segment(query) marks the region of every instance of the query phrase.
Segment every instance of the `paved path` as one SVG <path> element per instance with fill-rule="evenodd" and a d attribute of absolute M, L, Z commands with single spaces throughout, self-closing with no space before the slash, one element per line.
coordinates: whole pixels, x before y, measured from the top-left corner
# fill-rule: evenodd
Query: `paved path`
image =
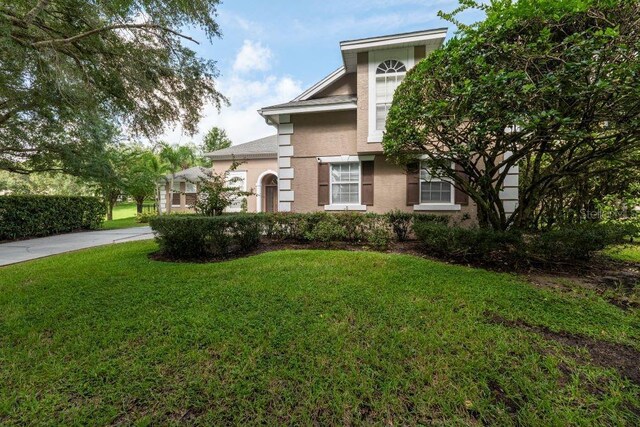
<path fill-rule="evenodd" d="M 147 226 L 115 230 L 107 230 L 83 232 L 51 236 L 47 237 L 0 244 L 0 266 L 11 264 L 68 252 L 115 243 L 152 239 L 153 235 L 152 230 Z"/>

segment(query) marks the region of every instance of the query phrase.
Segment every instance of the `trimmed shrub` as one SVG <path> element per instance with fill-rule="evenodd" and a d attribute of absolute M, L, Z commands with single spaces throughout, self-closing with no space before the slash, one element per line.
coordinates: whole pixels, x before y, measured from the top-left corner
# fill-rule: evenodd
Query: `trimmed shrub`
<path fill-rule="evenodd" d="M 156 239 L 164 255 L 176 259 L 224 258 L 232 255 L 249 252 L 258 245 L 262 229 L 260 217 L 253 215 L 227 215 L 211 217 L 192 215 L 171 215 L 169 216 L 159 216 L 151 219 L 150 224 L 156 235 Z"/>
<path fill-rule="evenodd" d="M 136 221 L 139 223 L 145 224 L 149 223 L 151 219 L 156 217 L 159 215 L 155 212 L 144 212 L 142 213 L 138 213 L 136 216 Z"/>
<path fill-rule="evenodd" d="M 92 230 L 100 228 L 106 213 L 106 207 L 98 198 L 90 197 L 44 196 L 29 195 L 25 196 L 12 196 L 0 196 L 0 241 L 39 237 L 82 230 Z"/>
<path fill-rule="evenodd" d="M 528 236 L 526 247 L 529 257 L 534 260 L 551 263 L 556 262 L 569 262 L 575 260 L 588 260 L 596 253 L 610 246 L 629 242 L 639 231 L 638 226 L 630 222 L 625 223 L 587 223 L 579 224 L 569 227 L 558 228 Z"/>
<path fill-rule="evenodd" d="M 349 232 L 345 227 L 344 222 L 336 215 L 325 215 L 315 223 L 311 229 L 305 233 L 306 240 L 311 241 L 326 243 L 340 241 L 350 241 L 351 235 L 350 237 Z M 352 229 L 351 233 L 355 233 Z"/>
<path fill-rule="evenodd" d="M 413 231 L 428 252 L 440 256 L 451 257 L 468 261 L 479 261 L 486 262 L 499 260 L 504 261 L 516 261 L 520 256 L 523 240 L 521 234 L 515 231 L 497 231 L 480 228 L 465 228 L 445 225 L 438 221 L 416 221 L 413 226 Z"/>

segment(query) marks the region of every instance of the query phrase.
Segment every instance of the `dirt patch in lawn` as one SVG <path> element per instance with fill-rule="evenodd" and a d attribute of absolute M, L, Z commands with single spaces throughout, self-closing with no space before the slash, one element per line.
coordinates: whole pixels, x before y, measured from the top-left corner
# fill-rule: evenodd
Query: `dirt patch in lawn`
<path fill-rule="evenodd" d="M 625 345 L 602 341 L 579 335 L 572 334 L 565 332 L 556 332 L 549 329 L 547 327 L 531 325 L 521 320 L 508 320 L 496 314 L 490 313 L 484 313 L 489 323 L 502 325 L 511 328 L 517 328 L 542 335 L 545 339 L 554 341 L 566 346 L 574 348 L 582 348 L 587 350 L 591 358 L 590 362 L 598 366 L 616 369 L 622 376 L 627 378 L 637 385 L 640 385 L 640 352 L 633 348 Z"/>

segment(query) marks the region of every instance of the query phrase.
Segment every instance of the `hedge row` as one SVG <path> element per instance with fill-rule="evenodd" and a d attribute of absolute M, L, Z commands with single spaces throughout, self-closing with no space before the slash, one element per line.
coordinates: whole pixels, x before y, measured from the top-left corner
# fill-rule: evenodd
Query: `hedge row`
<path fill-rule="evenodd" d="M 149 223 L 155 232 L 162 251 L 166 256 L 177 259 L 218 258 L 249 251 L 255 247 L 263 236 L 271 240 L 280 241 L 311 242 L 343 242 L 367 244 L 378 249 L 386 249 L 395 234 L 397 240 L 405 240 L 413 222 L 446 222 L 448 218 L 432 215 L 419 215 L 399 213 L 393 213 L 386 215 L 351 213 L 312 213 L 308 214 L 282 213 L 264 214 L 244 214 L 210 217 L 191 215 L 168 215 L 152 218 Z"/>
<path fill-rule="evenodd" d="M 44 196 L 0 196 L 0 241 L 46 236 L 54 234 L 90 229 L 96 229 L 101 226 L 106 212 L 105 205 L 98 198 L 88 197 Z"/>
<path fill-rule="evenodd" d="M 610 246 L 626 243 L 638 233 L 638 228 L 635 224 L 611 223 L 587 223 L 535 233 L 524 234 L 518 231 L 494 231 L 489 229 L 475 228 L 469 229 L 434 223 L 418 222 L 413 225 L 414 234 L 421 242 L 425 251 L 430 254 L 470 262 L 507 265 L 558 264 L 589 260 L 594 254 Z"/>
<path fill-rule="evenodd" d="M 524 234 L 517 231 L 497 231 L 479 228 L 464 228 L 450 225 L 448 217 L 442 216 L 396 212 L 384 215 L 353 213 L 340 213 L 332 214 L 323 212 L 306 214 L 287 213 L 226 215 L 215 217 L 188 215 L 172 215 L 152 218 L 150 223 L 155 232 L 162 251 L 166 256 L 177 259 L 222 258 L 251 250 L 257 246 L 262 237 L 277 241 L 314 242 L 318 243 L 341 242 L 365 244 L 378 249 L 386 249 L 392 240 L 402 241 L 413 235 L 421 242 L 426 254 L 470 262 L 506 265 L 570 262 L 589 259 L 593 254 L 611 245 L 624 243 L 628 237 L 637 234 L 637 229 L 634 225 L 588 223 L 568 228 L 539 233 Z"/>

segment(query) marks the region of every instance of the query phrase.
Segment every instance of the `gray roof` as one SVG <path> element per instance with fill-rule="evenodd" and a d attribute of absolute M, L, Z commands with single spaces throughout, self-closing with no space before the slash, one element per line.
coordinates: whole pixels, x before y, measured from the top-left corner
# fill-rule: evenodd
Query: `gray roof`
<path fill-rule="evenodd" d="M 174 181 L 179 182 L 185 181 L 190 182 L 197 182 L 204 179 L 208 178 L 207 172 L 211 170 L 200 166 L 195 167 L 189 168 L 175 173 L 174 177 Z M 172 174 L 168 174 L 163 178 L 167 181 L 171 180 Z"/>
<path fill-rule="evenodd" d="M 266 137 L 209 153 L 205 154 L 205 156 L 213 160 L 230 160 L 233 158 L 241 160 L 246 159 L 275 158 L 277 157 L 278 146 L 277 137 L 275 134 L 270 136 Z"/>
<path fill-rule="evenodd" d="M 354 95 L 335 95 L 337 96 L 332 96 L 312 99 L 300 101 L 292 101 L 287 103 L 275 105 L 263 108 L 262 110 L 289 108 L 311 106 L 317 106 L 339 104 L 355 102 L 357 101 L 357 97 Z"/>

